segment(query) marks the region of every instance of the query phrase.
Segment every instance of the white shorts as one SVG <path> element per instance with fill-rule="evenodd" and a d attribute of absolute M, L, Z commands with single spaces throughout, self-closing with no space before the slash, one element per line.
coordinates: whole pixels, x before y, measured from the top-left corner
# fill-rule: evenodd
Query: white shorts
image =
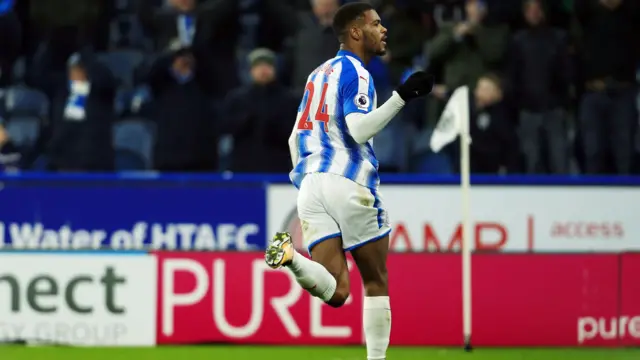
<path fill-rule="evenodd" d="M 325 240 L 341 236 L 344 251 L 350 251 L 370 242 L 378 240 L 390 233 L 391 229 L 388 222 L 388 216 L 383 207 L 382 200 L 379 193 L 339 175 L 328 173 L 311 173 L 306 175 L 301 183 L 297 201 L 298 216 L 300 220 L 304 244 L 310 252 L 315 245 Z"/>

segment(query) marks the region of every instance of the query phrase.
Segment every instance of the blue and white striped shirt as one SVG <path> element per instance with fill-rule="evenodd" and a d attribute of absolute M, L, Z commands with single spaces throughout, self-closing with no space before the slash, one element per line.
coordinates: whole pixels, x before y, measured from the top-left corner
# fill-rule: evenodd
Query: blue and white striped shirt
<path fill-rule="evenodd" d="M 329 60 L 314 70 L 308 78 L 303 98 L 298 110 L 296 122 L 289 143 L 294 168 L 289 175 L 292 182 L 298 189 L 306 173 L 331 173 L 343 176 L 361 185 L 376 190 L 379 184 L 378 162 L 374 153 L 371 140 L 364 144 L 358 144 L 349 133 L 346 122 L 347 115 L 354 113 L 369 113 L 377 107 L 377 99 L 372 77 L 365 68 L 363 62 L 354 54 L 345 50 L 340 50 L 335 58 Z"/>

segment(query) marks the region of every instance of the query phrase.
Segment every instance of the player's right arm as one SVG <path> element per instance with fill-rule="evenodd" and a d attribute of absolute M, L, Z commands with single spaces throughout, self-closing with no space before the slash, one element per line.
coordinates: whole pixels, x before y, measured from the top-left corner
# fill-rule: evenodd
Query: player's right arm
<path fill-rule="evenodd" d="M 364 144 L 384 128 L 398 112 L 402 109 L 406 102 L 414 98 L 428 94 L 431 90 L 433 86 L 433 78 L 423 72 L 416 72 L 410 76 L 404 84 L 400 85 L 388 100 L 382 106 L 370 112 L 371 94 L 364 94 L 357 90 L 363 88 L 361 82 L 367 80 L 360 76 L 347 82 L 342 89 L 343 109 L 346 123 L 350 134 L 355 141 L 360 144 Z"/>

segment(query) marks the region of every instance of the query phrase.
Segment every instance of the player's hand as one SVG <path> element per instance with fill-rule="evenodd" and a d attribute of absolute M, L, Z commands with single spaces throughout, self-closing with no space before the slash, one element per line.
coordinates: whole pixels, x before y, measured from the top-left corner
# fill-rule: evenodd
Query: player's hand
<path fill-rule="evenodd" d="M 396 89 L 396 91 L 402 99 L 406 102 L 415 98 L 427 95 L 432 91 L 434 83 L 434 78 L 430 75 L 423 71 L 418 71 L 409 76 L 407 80 Z"/>
<path fill-rule="evenodd" d="M 455 26 L 453 31 L 455 36 L 459 38 L 461 38 L 472 32 L 473 28 L 472 24 L 470 23 L 464 22 Z"/>

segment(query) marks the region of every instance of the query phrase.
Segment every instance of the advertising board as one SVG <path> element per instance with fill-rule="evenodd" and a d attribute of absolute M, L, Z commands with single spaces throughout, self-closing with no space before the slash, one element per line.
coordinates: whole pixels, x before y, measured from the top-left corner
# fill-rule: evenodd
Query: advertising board
<path fill-rule="evenodd" d="M 275 271 L 266 267 L 261 253 L 159 253 L 158 344 L 217 343 L 274 344 L 301 345 L 362 344 L 363 340 L 362 325 L 362 285 L 353 266 L 351 274 L 351 297 L 344 307 L 335 310 L 304 292 L 287 270 Z M 473 343 L 478 346 L 640 346 L 640 295 L 636 283 L 620 279 L 637 276 L 638 265 L 628 259 L 624 274 L 620 273 L 620 254 L 480 254 L 473 257 Z M 391 254 L 388 262 L 392 317 L 392 345 L 462 346 L 462 310 L 461 257 L 455 254 L 412 253 L 408 254 Z"/>
<path fill-rule="evenodd" d="M 640 189 L 620 187 L 586 187 L 476 186 L 470 190 L 474 249 L 483 251 L 600 252 L 632 251 L 640 249 L 640 224 L 636 220 L 636 204 L 640 203 Z M 415 251 L 448 252 L 460 250 L 462 240 L 461 220 L 461 192 L 459 186 L 407 185 L 388 185 L 380 188 L 393 230 L 391 234 L 391 249 L 398 252 Z M 289 231 L 293 234 L 298 249 L 303 247 L 296 209 L 296 189 L 289 185 L 270 185 L 267 196 L 267 226 L 269 235 L 279 231 Z"/>
<path fill-rule="evenodd" d="M 88 182 L 38 185 L 10 184 L 0 191 L 0 203 L 9 205 L 0 207 L 0 248 L 9 246 L 19 249 L 140 249 L 219 250 L 247 250 L 264 248 L 266 236 L 265 221 L 265 196 L 262 184 L 246 185 L 219 184 L 211 185 L 194 184 L 186 185 L 162 182 L 149 182 L 142 186 L 131 183 L 122 184 L 118 183 Z"/>
<path fill-rule="evenodd" d="M 330 308 L 319 300 L 311 297 L 297 284 L 293 275 L 286 271 L 275 271 L 266 266 L 262 253 L 202 253 L 158 252 L 159 275 L 158 324 L 158 344 L 213 343 L 220 342 L 270 344 L 329 344 L 360 343 L 362 338 L 361 325 L 362 287 L 353 287 L 352 296 L 345 306 L 339 309 Z M 351 266 L 351 278 L 357 282 L 358 271 Z"/>
<path fill-rule="evenodd" d="M 156 258 L 147 255 L 131 256 L 104 255 L 21 254 L 1 253 L 0 258 L 0 342 L 22 341 L 64 345 L 99 346 L 155 346 L 156 308 Z"/>

